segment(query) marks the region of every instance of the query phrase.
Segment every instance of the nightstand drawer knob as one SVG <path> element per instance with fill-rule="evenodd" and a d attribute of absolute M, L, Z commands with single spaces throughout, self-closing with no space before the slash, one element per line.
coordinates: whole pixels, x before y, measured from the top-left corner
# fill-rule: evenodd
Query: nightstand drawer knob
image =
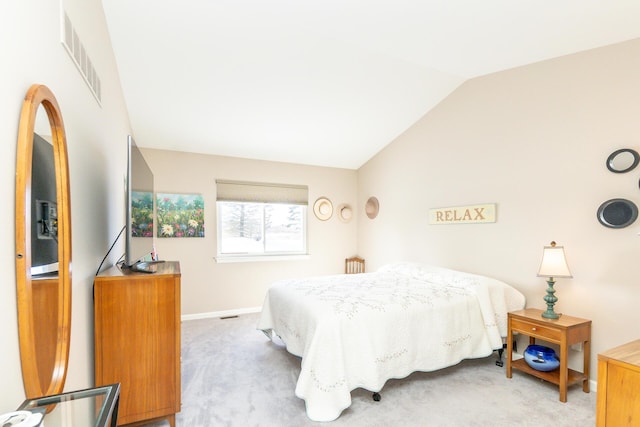
<path fill-rule="evenodd" d="M 536 327 L 532 327 L 531 329 L 532 331 L 536 331 L 538 329 Z"/>

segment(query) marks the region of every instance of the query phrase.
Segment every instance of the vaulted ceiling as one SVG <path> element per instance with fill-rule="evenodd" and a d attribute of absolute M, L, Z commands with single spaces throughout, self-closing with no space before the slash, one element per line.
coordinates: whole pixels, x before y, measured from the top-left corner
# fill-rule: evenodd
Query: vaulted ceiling
<path fill-rule="evenodd" d="M 156 0 L 152 1 L 102 0 L 134 136 L 139 146 L 220 155 L 357 169 L 468 79 L 518 66 L 640 37 L 640 1 L 634 0 L 298 0 Z"/>

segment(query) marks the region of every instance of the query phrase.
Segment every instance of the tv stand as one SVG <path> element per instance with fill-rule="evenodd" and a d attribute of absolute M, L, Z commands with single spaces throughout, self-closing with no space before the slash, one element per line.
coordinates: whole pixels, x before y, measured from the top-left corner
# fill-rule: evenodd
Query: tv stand
<path fill-rule="evenodd" d="M 175 427 L 175 414 L 181 410 L 181 367 L 180 362 L 181 344 L 180 282 L 181 276 L 179 263 L 172 261 L 152 265 L 156 274 L 142 274 L 127 268 L 113 267 L 99 274 L 94 281 L 95 298 L 94 302 L 95 376 L 95 386 L 117 383 L 121 384 L 118 425 L 138 425 L 166 419 L 171 427 Z"/>

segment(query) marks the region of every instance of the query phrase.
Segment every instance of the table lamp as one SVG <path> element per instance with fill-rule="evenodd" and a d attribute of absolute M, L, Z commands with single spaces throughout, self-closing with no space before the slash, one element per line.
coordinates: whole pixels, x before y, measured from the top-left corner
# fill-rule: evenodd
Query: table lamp
<path fill-rule="evenodd" d="M 542 277 L 548 277 L 547 284 L 548 283 L 547 294 L 544 299 L 548 308 L 542 313 L 542 317 L 550 319 L 556 319 L 561 316 L 554 312 L 554 306 L 558 299 L 554 294 L 555 292 L 554 286 L 555 282 L 554 278 L 561 277 L 571 278 L 572 276 L 566 261 L 564 250 L 562 246 L 556 246 L 556 242 L 552 241 L 549 246 L 544 246 L 541 264 L 537 276 Z"/>

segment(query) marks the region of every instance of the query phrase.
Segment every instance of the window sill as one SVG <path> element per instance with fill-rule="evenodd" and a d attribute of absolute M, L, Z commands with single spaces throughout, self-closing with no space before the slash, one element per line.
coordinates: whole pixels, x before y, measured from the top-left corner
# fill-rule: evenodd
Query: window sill
<path fill-rule="evenodd" d="M 286 261 L 297 261 L 306 260 L 310 259 L 310 255 L 306 254 L 299 255 L 275 255 L 253 256 L 218 256 L 213 259 L 218 263 L 230 263 L 253 262 Z"/>

